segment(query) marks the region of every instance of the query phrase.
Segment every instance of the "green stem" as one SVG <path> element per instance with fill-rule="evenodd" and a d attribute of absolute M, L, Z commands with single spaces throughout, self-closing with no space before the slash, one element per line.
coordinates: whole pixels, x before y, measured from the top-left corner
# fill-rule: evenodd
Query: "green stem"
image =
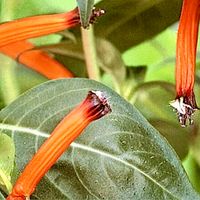
<path fill-rule="evenodd" d="M 94 35 L 93 31 L 93 27 L 91 25 L 90 29 L 85 29 L 81 28 L 82 38 L 83 48 L 85 57 L 86 65 L 88 73 L 89 78 L 98 81 L 100 80 L 100 73 L 99 68 L 97 62 L 96 48 Z"/>

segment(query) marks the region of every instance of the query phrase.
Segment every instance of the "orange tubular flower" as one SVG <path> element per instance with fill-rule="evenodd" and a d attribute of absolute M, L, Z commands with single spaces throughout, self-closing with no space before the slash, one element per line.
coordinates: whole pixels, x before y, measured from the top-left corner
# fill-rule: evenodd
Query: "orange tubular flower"
<path fill-rule="evenodd" d="M 25 18 L 5 23 L 0 25 L 0 52 L 1 52 L 15 59 L 19 57 L 19 61 L 29 67 L 42 74 L 50 79 L 54 79 L 64 77 L 68 78 L 73 77 L 72 73 L 65 69 L 63 65 L 62 65 L 40 50 L 26 51 L 35 48 L 30 42 L 25 41 L 26 39 L 33 38 L 49 34 L 58 32 L 75 26 L 80 23 L 80 18 L 78 8 L 75 9 L 67 13 L 48 15 L 44 15 Z M 104 10 L 94 8 L 91 15 L 90 19 L 90 23 L 94 23 L 98 17 L 104 14 Z"/>
<path fill-rule="evenodd" d="M 5 23 L 0 25 L 0 47 L 14 43 L 19 41 L 37 37 L 49 34 L 58 32 L 75 26 L 80 23 L 80 18 L 78 8 L 75 8 L 75 9 L 69 12 L 65 13 L 49 15 L 45 15 L 29 17 L 20 19 Z M 92 14 L 90 18 L 90 23 L 94 23 L 98 17 L 104 14 L 104 11 L 100 9 L 95 10 L 95 7 L 92 12 Z"/>
<path fill-rule="evenodd" d="M 176 91 L 177 93 L 176 100 L 170 103 L 173 108 L 177 111 L 178 117 L 180 124 L 184 127 L 188 120 L 190 125 L 194 122 L 191 118 L 193 114 L 198 108 L 196 103 L 195 96 L 193 91 L 194 83 L 194 77 L 196 61 L 196 51 L 198 36 L 198 31 L 200 16 L 200 0 L 184 0 L 183 3 L 180 21 L 178 31 L 177 41 L 176 60 Z"/>
<path fill-rule="evenodd" d="M 49 79 L 65 78 L 69 78 L 73 77 L 73 74 L 57 61 L 49 56 L 48 54 L 40 50 L 30 50 L 34 48 L 33 44 L 27 41 L 20 41 L 0 48 L 0 52 L 11 57 L 11 58 L 16 59 L 18 58 L 18 61 L 28 67 L 38 72 L 43 75 Z M 31 51 L 26 51 L 29 50 Z"/>
<path fill-rule="evenodd" d="M 44 143 L 28 164 L 18 179 L 11 193 L 7 198 L 7 200 L 24 200 L 30 196 L 34 191 L 36 186 L 45 174 L 69 146 L 80 134 L 91 122 L 98 119 L 102 117 L 112 111 L 105 97 L 102 92 L 98 91 L 90 91 L 85 100 L 78 106 L 69 113 L 58 125 L 54 130 L 51 135 Z"/>
<path fill-rule="evenodd" d="M 76 24 L 80 24 L 80 19 L 78 10 L 77 8 L 67 13 L 66 13 L 47 15 L 36 16 L 24 18 L 16 20 L 1 24 L 0 27 L 0 47 L 23 40 L 30 39 L 28 38 L 33 38 L 45 35 L 58 32 L 72 27 L 78 25 Z"/>

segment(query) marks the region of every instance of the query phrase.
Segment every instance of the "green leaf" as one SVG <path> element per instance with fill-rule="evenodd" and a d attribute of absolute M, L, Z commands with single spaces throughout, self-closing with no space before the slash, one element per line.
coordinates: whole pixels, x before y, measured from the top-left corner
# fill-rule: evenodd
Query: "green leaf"
<path fill-rule="evenodd" d="M 37 85 L 46 81 L 47 81 L 47 78 L 43 76 L 35 71 L 19 63 L 14 72 L 15 74 L 16 79 L 20 89 L 20 93 L 21 93 Z"/>
<path fill-rule="evenodd" d="M 144 67 L 133 67 L 127 69 L 131 72 L 129 72 L 129 79 L 127 79 L 123 88 L 123 96 L 135 105 L 142 113 L 153 126 L 165 137 L 175 150 L 179 157 L 182 159 L 187 155 L 189 146 L 189 135 L 192 129 L 187 128 L 183 129 L 180 125 L 177 119 L 176 115 L 173 111 L 173 109 L 169 106 L 169 102 L 174 98 L 175 90 L 174 92 L 175 87 L 174 85 L 163 81 L 159 81 L 143 82 L 146 68 Z"/>
<path fill-rule="evenodd" d="M 146 66 L 136 66 L 134 67 L 126 67 L 126 77 L 122 84 L 120 86 L 121 93 L 124 98 L 128 100 L 130 100 L 133 94 L 132 94 L 135 88 L 140 84 L 144 82 L 144 80 L 147 68 Z"/>
<path fill-rule="evenodd" d="M 2 54 L 0 54 L 0 65 L 3 67 L 0 67 L 0 109 L 11 102 L 19 95 L 23 92 L 32 87 L 47 80 L 47 79 L 38 73 L 33 70 L 26 67 L 18 63 L 10 58 L 5 56 Z"/>
<path fill-rule="evenodd" d="M 37 49 L 41 49 L 47 51 L 56 55 L 56 59 L 60 62 L 64 64 L 70 71 L 72 71 L 75 76 L 82 77 L 87 77 L 87 70 L 85 64 L 84 56 L 82 48 L 80 39 L 74 43 L 67 41 L 68 42 L 63 42 L 56 44 L 52 45 L 40 46 L 42 47 L 37 47 Z"/>
<path fill-rule="evenodd" d="M 3 101 L 2 103 L 1 97 L 0 95 L 0 110 L 5 106 L 4 103 Z"/>
<path fill-rule="evenodd" d="M 170 58 L 174 57 L 173 62 L 169 64 L 174 65 L 175 58 L 176 38 L 177 32 L 175 28 L 171 27 L 160 33 L 155 37 L 129 49 L 123 53 L 123 58 L 127 66 L 128 65 L 135 65 L 133 66 L 142 65 L 147 65 L 147 66 L 152 68 L 152 74 L 158 70 L 160 70 L 157 68 L 163 68 L 163 65 L 166 65 L 166 63 Z M 159 77 L 161 77 L 165 74 L 163 74 Z M 165 76 L 169 75 L 167 73 Z"/>
<path fill-rule="evenodd" d="M 0 193 L 0 200 L 5 200 L 5 198 L 1 192 Z"/>
<path fill-rule="evenodd" d="M 22 0 L 18 1 L 12 0 L 6 1 L 8 0 L 1 0 L 1 11 L 3 10 L 4 14 L 5 13 L 9 12 L 11 16 L 13 16 L 14 20 L 16 18 L 21 18 L 29 16 L 45 14 L 59 13 L 68 11 L 76 6 L 76 2 L 72 1 L 60 0 L 54 1 L 56 0 L 45 0 L 41 1 L 35 0 L 29 0 L 27 3 L 27 0 Z"/>
<path fill-rule="evenodd" d="M 190 126 L 184 129 L 183 129 L 178 122 L 174 123 L 171 122 L 158 119 L 149 119 L 148 121 L 163 135 L 175 150 L 181 160 L 183 160 L 186 156 L 188 154 L 191 130 Z M 175 118 L 175 115 L 174 116 Z"/>
<path fill-rule="evenodd" d="M 200 181 L 199 183 L 200 175 L 200 167 L 193 156 L 193 153 L 190 151 L 188 155 L 185 160 L 184 159 L 183 165 L 192 184 L 195 189 L 200 193 Z"/>
<path fill-rule="evenodd" d="M 91 16 L 94 3 L 94 0 L 77 0 L 78 7 L 80 12 L 81 23 L 84 28 L 87 28 L 89 24 L 90 16 Z"/>
<path fill-rule="evenodd" d="M 102 38 L 97 38 L 96 43 L 97 50 L 97 54 L 99 62 L 100 67 L 106 72 L 112 75 L 113 76 L 115 81 L 119 84 L 125 79 L 126 71 L 125 65 L 122 59 L 120 52 L 116 49 L 114 45 L 107 40 L 106 40 Z"/>
<path fill-rule="evenodd" d="M 171 110 L 173 109 L 169 106 L 169 102 L 173 100 L 175 95 L 175 91 L 174 90 L 175 86 L 174 85 L 164 81 L 153 81 L 149 82 L 146 82 L 141 84 L 134 88 L 133 89 L 130 101 L 138 108 L 147 119 L 157 118 L 161 120 L 175 122 L 173 123 L 177 122 L 177 119 L 175 113 Z"/>
<path fill-rule="evenodd" d="M 19 95 L 19 89 L 18 85 L 14 71 L 16 67 L 16 62 L 10 58 L 2 54 L 0 54 L 0 65 L 2 66 L 0 69 L 0 91 L 2 98 L 3 102 L 7 105 L 17 98 L 16 97 Z"/>
<path fill-rule="evenodd" d="M 104 0 L 97 4 L 97 7 L 106 9 L 106 15 L 100 19 L 98 25 L 95 26 L 95 32 L 97 36 L 104 37 L 114 44 L 118 49 L 122 52 L 156 35 L 175 22 L 179 19 L 182 0 L 171 0 L 170 2 L 167 0 L 122 0 L 118 0 L 112 1 Z"/>
<path fill-rule="evenodd" d="M 12 188 L 11 180 L 11 176 L 14 166 L 15 153 L 15 149 L 14 144 L 12 140 L 8 135 L 0 133 L 0 185 L 5 187 L 8 193 L 9 192 L 10 192 Z"/>
<path fill-rule="evenodd" d="M 196 192 L 193 189 L 182 167 L 180 161 L 174 151 L 165 140 L 144 118 L 132 105 L 127 102 L 112 90 L 97 82 L 85 79 L 64 79 L 60 80 L 47 82 L 27 92 L 9 106 L 0 112 L 0 126 L 1 132 L 11 134 L 15 142 L 17 158 L 16 163 L 21 171 L 39 147 L 49 135 L 58 123 L 69 111 L 83 100 L 89 90 L 99 90 L 104 91 L 110 102 L 113 112 L 105 117 L 90 124 L 83 133 L 71 146 L 46 175 L 38 186 L 34 195 L 38 199 L 77 199 L 118 199 L 122 200 L 143 199 L 200 199 Z"/>
<path fill-rule="evenodd" d="M 124 80 L 126 72 L 126 69 L 120 53 L 110 42 L 102 38 L 96 38 L 97 59 L 98 66 L 106 72 L 110 74 L 111 74 L 114 79 L 115 82 L 120 83 Z M 81 40 L 77 38 L 77 39 L 76 43 L 68 42 L 63 42 L 53 45 L 48 45 L 39 47 L 36 49 L 41 49 L 59 55 L 66 56 L 66 66 L 70 67 L 71 63 L 69 61 L 73 59 L 73 68 L 75 68 L 74 66 L 78 67 L 80 63 L 84 61 L 84 56 L 81 44 Z"/>

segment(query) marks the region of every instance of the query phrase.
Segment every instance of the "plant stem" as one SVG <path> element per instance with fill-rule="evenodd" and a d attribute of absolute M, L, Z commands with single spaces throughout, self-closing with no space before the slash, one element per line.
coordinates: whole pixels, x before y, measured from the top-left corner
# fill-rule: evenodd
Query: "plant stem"
<path fill-rule="evenodd" d="M 86 65 L 88 73 L 89 78 L 98 81 L 100 80 L 100 73 L 99 68 L 97 62 L 96 47 L 95 43 L 95 39 L 92 25 L 90 28 L 91 29 L 87 29 L 81 28 L 82 38 L 83 48 L 85 57 Z"/>

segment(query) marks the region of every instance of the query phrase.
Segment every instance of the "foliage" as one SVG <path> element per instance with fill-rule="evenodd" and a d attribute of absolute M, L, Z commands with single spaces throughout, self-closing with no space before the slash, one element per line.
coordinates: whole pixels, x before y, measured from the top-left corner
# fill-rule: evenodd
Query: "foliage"
<path fill-rule="evenodd" d="M 105 91 L 111 105 L 113 112 L 107 116 L 91 124 L 43 178 L 32 197 L 34 199 L 145 199 L 200 199 L 193 187 L 200 192 L 200 187 L 196 177 L 200 176 L 199 141 L 199 113 L 195 117 L 195 125 L 184 129 L 178 124 L 175 114 L 169 106 L 169 102 L 175 98 L 174 74 L 176 33 L 178 21 L 182 0 L 147 0 L 86 1 L 48 0 L 43 1 L 31 0 L 27 1 L 23 0 L 19 3 L 15 0 L 7 1 L 1 0 L 1 21 L 5 21 L 28 16 L 65 12 L 78 5 L 81 13 L 82 25 L 87 26 L 94 2 L 96 7 L 105 9 L 106 13 L 94 26 L 94 36 L 95 42 L 90 44 L 96 49 L 96 63 L 100 70 L 100 78 L 99 82 L 89 79 L 88 74 L 89 69 L 85 62 L 88 58 L 84 56 L 81 29 L 77 27 L 58 34 L 54 34 L 31 40 L 39 49 L 49 53 L 79 78 L 48 81 L 46 78 L 7 56 L 0 54 L 0 112 L 0 150 L 6 154 L 0 154 L 0 180 L 1 188 L 0 199 L 4 199 L 10 189 L 9 184 L 14 182 L 19 173 L 62 118 L 84 98 L 88 90 L 100 90 Z M 196 78 L 197 100 L 200 104 L 199 85 L 199 68 L 198 66 Z M 189 176 L 189 180 L 182 166 L 181 160 Z M 2 173 L 7 178 L 2 180 Z"/>

